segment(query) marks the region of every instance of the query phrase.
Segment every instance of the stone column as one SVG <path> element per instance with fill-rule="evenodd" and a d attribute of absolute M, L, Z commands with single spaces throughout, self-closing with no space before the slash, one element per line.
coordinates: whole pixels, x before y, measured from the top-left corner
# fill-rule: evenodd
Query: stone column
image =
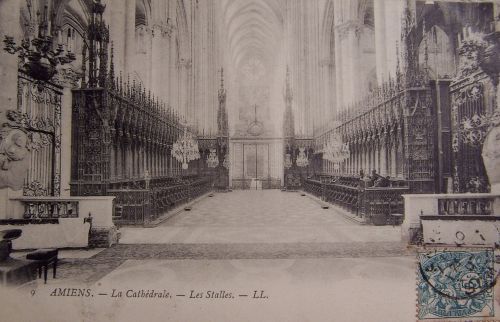
<path fill-rule="evenodd" d="M 153 73 L 153 77 L 154 81 L 153 86 L 155 86 L 155 94 L 159 95 L 160 99 L 166 103 L 171 101 L 171 97 L 169 91 L 169 79 L 171 71 L 170 68 L 170 35 L 171 37 L 170 25 L 167 25 L 165 30 L 162 29 L 157 36 L 157 30 L 154 31 L 153 56 L 156 61 L 159 61 L 160 68 L 156 68 L 154 64 Z"/>
<path fill-rule="evenodd" d="M 336 95 L 336 107 L 337 111 L 341 111 L 344 107 L 343 100 L 343 92 L 342 65 L 343 61 L 342 60 L 340 41 L 340 33 L 338 29 L 335 29 L 334 33 L 335 41 L 335 81 L 336 91 L 335 89 Z"/>
<path fill-rule="evenodd" d="M 136 31 L 135 24 L 136 0 L 123 0 L 126 12 L 125 13 L 125 27 L 122 31 L 125 36 L 125 42 L 124 49 L 125 47 L 124 62 L 124 71 L 125 75 L 132 74 L 135 68 L 136 48 L 136 37 L 135 39 Z"/>
<path fill-rule="evenodd" d="M 17 109 L 17 84 L 18 56 L 9 54 L 3 50 L 3 42 L 0 48 L 0 82 L 1 86 L 0 95 L 0 116 L 2 118 L 7 109 Z M 0 3 L 0 41 L 3 41 L 6 35 L 13 37 L 15 42 L 19 45 L 22 39 L 22 35 L 20 23 L 20 13 L 21 1 L 15 0 L 2 0 Z M 9 196 L 13 197 L 22 195 L 22 190 L 14 191 L 9 188 L 0 188 L 0 220 L 10 216 L 14 216 L 17 214 L 10 214 L 7 207 Z"/>
<path fill-rule="evenodd" d="M 69 184 L 71 180 L 71 136 L 72 126 L 71 128 L 72 120 L 72 100 L 71 85 L 64 87 L 61 105 L 61 175 L 60 197 L 66 197 L 70 196 L 70 186 Z"/>
<path fill-rule="evenodd" d="M 390 74 L 393 78 L 396 74 L 397 64 L 397 52 L 396 47 L 398 43 L 401 48 L 401 22 L 406 0 L 384 0 L 384 21 L 381 23 L 385 23 L 385 43 L 381 46 L 385 47 L 385 74 L 387 78 Z M 402 51 L 400 50 L 400 56 Z"/>
<path fill-rule="evenodd" d="M 8 109 L 17 109 L 17 81 L 18 59 L 17 55 L 12 55 L 1 49 L 0 52 L 0 82 L 2 85 L 2 89 L 0 92 L 0 113 Z M 16 44 L 20 45 L 22 38 L 22 33 L 20 23 L 20 6 L 21 2 L 17 0 L 2 0 L 0 3 L 0 41 L 3 41 L 5 36 L 9 36 L 13 37 Z M 3 48 L 3 42 L 1 47 Z"/>
<path fill-rule="evenodd" d="M 376 61 L 376 69 L 378 85 L 382 83 L 387 77 L 387 67 L 386 40 L 386 28 L 385 5 L 385 0 L 374 0 L 374 7 L 375 39 Z"/>
<path fill-rule="evenodd" d="M 127 32 L 124 32 L 127 26 L 126 22 L 129 4 L 130 0 L 108 0 L 104 14 L 104 19 L 107 24 L 109 24 L 110 32 L 110 40 L 113 44 L 114 52 L 114 63 L 116 71 L 125 71 L 126 69 L 125 65 L 126 45 Z M 134 26 L 135 24 L 135 5 L 134 7 Z"/>

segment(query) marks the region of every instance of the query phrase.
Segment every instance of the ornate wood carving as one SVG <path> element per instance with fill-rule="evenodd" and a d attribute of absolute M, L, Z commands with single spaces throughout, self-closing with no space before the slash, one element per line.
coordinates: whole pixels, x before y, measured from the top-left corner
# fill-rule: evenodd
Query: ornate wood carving
<path fill-rule="evenodd" d="M 24 188 L 25 193 L 30 185 L 38 184 L 43 187 L 37 191 L 44 191 L 44 195 L 60 196 L 61 150 L 61 101 L 62 93 L 60 87 L 44 81 L 33 79 L 22 71 L 18 72 L 18 105 L 16 110 L 7 110 L 0 129 L 0 185 L 6 184 L 12 188 L 17 189 Z"/>

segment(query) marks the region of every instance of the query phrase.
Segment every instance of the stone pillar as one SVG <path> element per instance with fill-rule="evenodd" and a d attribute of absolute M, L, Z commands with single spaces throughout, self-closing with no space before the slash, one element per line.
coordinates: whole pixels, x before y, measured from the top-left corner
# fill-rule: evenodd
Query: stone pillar
<path fill-rule="evenodd" d="M 387 77 L 387 67 L 386 40 L 386 29 L 385 6 L 385 0 L 374 0 L 374 6 L 375 38 L 376 62 L 376 69 L 378 85 L 382 83 Z"/>
<path fill-rule="evenodd" d="M 181 114 L 185 117 L 186 121 L 191 121 L 190 117 L 189 108 L 188 103 L 189 105 L 189 90 L 190 86 L 189 75 L 191 67 L 190 63 L 187 59 L 182 59 L 178 66 L 179 78 L 178 82 L 179 86 L 178 96 L 179 100 L 178 107 Z"/>
<path fill-rule="evenodd" d="M 110 30 L 110 40 L 113 44 L 114 52 L 114 63 L 116 71 L 125 71 L 126 42 L 127 32 L 123 32 L 127 29 L 126 18 L 127 20 L 128 7 L 130 0 L 107 0 L 106 10 L 104 12 L 104 19 L 109 26 Z M 135 24 L 135 5 L 134 7 L 134 26 Z"/>
<path fill-rule="evenodd" d="M 2 89 L 0 92 L 0 111 L 2 112 L 8 109 L 13 109 L 17 108 L 17 79 L 18 59 L 17 55 L 12 55 L 1 49 L 0 52 L 0 82 L 2 85 Z M 20 26 L 20 1 L 16 0 L 2 0 L 0 3 L 0 41 L 3 41 L 5 36 L 9 36 L 14 37 L 14 41 L 19 45 L 22 39 L 22 34 Z M 3 42 L 1 47 L 3 48 Z"/>
<path fill-rule="evenodd" d="M 151 89 L 151 76 L 153 67 L 151 55 L 152 51 L 152 31 L 150 27 L 142 25 L 136 28 L 136 40 L 135 63 L 134 68 L 132 71 L 138 74 L 143 85 L 147 89 Z"/>
<path fill-rule="evenodd" d="M 136 8 L 136 0 L 123 0 L 126 12 L 125 13 L 125 27 L 122 31 L 125 36 L 125 42 L 124 67 L 124 71 L 125 75 L 132 74 L 135 68 L 136 48 L 136 37 L 135 39 L 136 31 L 135 24 L 136 16 L 135 18 Z"/>
<path fill-rule="evenodd" d="M 342 62 L 343 64 L 342 58 L 340 42 L 340 33 L 338 29 L 335 29 L 334 33 L 335 41 L 335 81 L 336 91 L 335 89 L 336 95 L 336 105 L 337 111 L 341 111 L 344 107 L 343 100 L 343 91 L 342 66 Z"/>
<path fill-rule="evenodd" d="M 385 73 L 386 77 L 391 76 L 395 78 L 397 66 L 397 49 L 396 51 L 397 43 L 401 47 L 401 24 L 403 14 L 406 0 L 384 0 L 384 16 L 385 30 L 385 42 L 383 45 L 385 48 Z M 401 56 L 401 48 L 400 48 L 399 52 Z"/>
<path fill-rule="evenodd" d="M 340 69 L 343 97 L 342 106 L 352 103 L 354 101 L 359 90 L 359 84 L 356 84 L 357 68 L 359 47 L 358 44 L 358 37 L 355 28 L 349 24 L 352 22 L 347 22 L 341 27 L 340 45 L 342 49 L 342 64 Z"/>
<path fill-rule="evenodd" d="M 163 88 L 164 84 L 162 82 L 162 76 L 165 72 L 165 67 L 163 63 L 162 50 L 163 41 L 162 28 L 158 25 L 153 25 L 151 33 L 151 51 L 150 55 L 152 67 L 151 70 L 151 76 L 150 87 L 153 93 L 158 97 L 162 97 Z"/>
<path fill-rule="evenodd" d="M 71 169 L 71 136 L 72 126 L 71 128 L 72 120 L 72 99 L 71 86 L 64 86 L 61 107 L 61 173 L 60 184 L 61 182 L 60 193 L 60 197 L 69 197 L 70 193 Z"/>

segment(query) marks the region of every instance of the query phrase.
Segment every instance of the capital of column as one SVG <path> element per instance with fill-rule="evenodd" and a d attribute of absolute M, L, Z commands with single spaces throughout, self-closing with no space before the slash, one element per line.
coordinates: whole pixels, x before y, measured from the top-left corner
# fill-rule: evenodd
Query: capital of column
<path fill-rule="evenodd" d="M 190 69 L 192 67 L 192 63 L 191 59 L 187 59 L 181 58 L 177 63 L 177 64 L 179 68 L 183 68 Z"/>
<path fill-rule="evenodd" d="M 359 37 L 363 28 L 363 24 L 358 20 L 350 20 L 335 26 L 335 30 L 338 34 L 341 40 L 347 38 L 350 32 L 354 32 L 355 36 Z"/>
<path fill-rule="evenodd" d="M 152 29 L 153 37 L 157 35 L 161 35 L 161 36 L 170 38 L 175 28 L 175 26 L 168 21 L 160 21 L 160 22 L 153 24 Z"/>
<path fill-rule="evenodd" d="M 326 67 L 333 66 L 334 64 L 334 63 L 331 58 L 327 57 L 328 58 L 324 58 L 319 61 L 319 65 L 322 67 Z"/>

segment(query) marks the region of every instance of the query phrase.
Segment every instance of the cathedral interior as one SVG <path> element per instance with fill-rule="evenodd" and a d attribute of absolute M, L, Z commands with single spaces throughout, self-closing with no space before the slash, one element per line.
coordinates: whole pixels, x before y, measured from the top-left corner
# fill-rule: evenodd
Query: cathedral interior
<path fill-rule="evenodd" d="M 175 285 L 179 297 L 192 295 L 185 286 L 193 279 L 208 288 L 210 277 L 220 285 L 235 283 L 262 289 L 266 283 L 275 294 L 290 294 L 284 304 L 298 301 L 288 282 L 321 284 L 321 279 L 343 285 L 346 271 L 361 273 L 366 266 L 378 272 L 366 281 L 372 288 L 385 281 L 390 289 L 408 288 L 385 297 L 386 302 L 400 303 L 394 322 L 413 320 L 411 250 L 407 245 L 500 245 L 500 159 L 498 144 L 500 137 L 500 5 L 497 1 L 365 0 L 0 0 L 0 237 L 0 271 L 4 285 L 14 284 L 21 292 L 34 287 L 64 287 L 69 283 L 108 285 L 108 290 L 127 279 L 162 289 L 164 284 Z M 45 283 L 29 272 L 40 267 L 25 259 L 27 252 L 42 248 L 45 266 Z M 291 308 L 295 318 L 273 315 L 271 305 L 258 312 L 247 306 L 239 308 L 273 320 L 302 321 L 299 308 Z M 336 299 L 337 321 L 358 321 L 339 307 L 356 301 L 355 293 Z M 198 320 L 185 303 L 179 301 L 174 320 Z M 367 308 L 357 318 L 361 321 L 382 321 L 385 313 Z M 123 309 L 108 319 L 137 321 L 134 310 Z M 205 306 L 220 321 L 232 320 L 213 307 Z M 316 303 L 306 307 L 316 313 L 327 304 Z M 54 278 L 47 278 L 47 263 L 54 265 Z M 316 271 L 320 277 L 303 276 L 303 271 Z M 318 296 L 329 296 L 328 289 L 319 287 Z M 361 290 L 365 287 L 356 279 L 352 289 Z M 54 322 L 57 311 L 46 311 Z M 380 273 L 386 270 L 396 278 L 392 279 Z M 231 275 L 226 281 L 216 273 Z M 235 307 L 225 313 L 239 314 Z M 194 260 L 191 266 L 181 260 Z"/>

